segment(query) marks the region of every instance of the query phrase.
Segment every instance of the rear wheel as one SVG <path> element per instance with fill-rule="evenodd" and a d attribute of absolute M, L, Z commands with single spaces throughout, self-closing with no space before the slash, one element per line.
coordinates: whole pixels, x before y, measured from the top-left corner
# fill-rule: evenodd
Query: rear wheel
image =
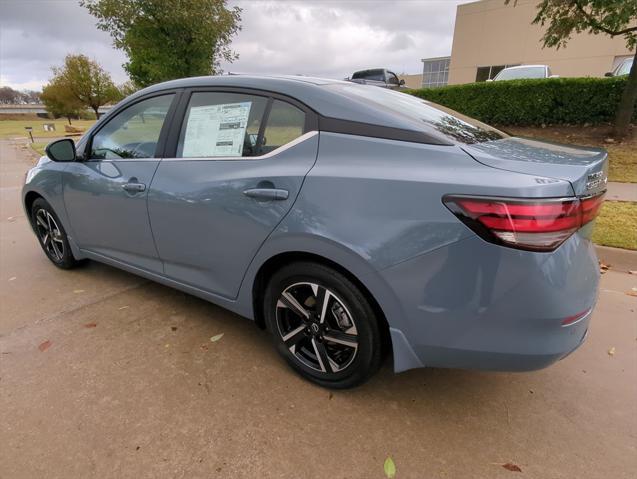
<path fill-rule="evenodd" d="M 67 236 L 60 220 L 48 202 L 41 198 L 37 198 L 33 203 L 31 211 L 31 220 L 42 248 L 49 260 L 58 267 L 65 269 L 69 269 L 75 267 L 79 262 L 74 258 L 69 245 Z"/>
<path fill-rule="evenodd" d="M 377 319 L 368 301 L 358 287 L 338 271 L 317 263 L 299 262 L 283 267 L 272 276 L 265 293 L 264 314 L 267 326 L 280 353 L 292 367 L 304 377 L 322 386 L 333 388 L 347 388 L 361 384 L 377 371 L 381 361 L 381 338 Z"/>

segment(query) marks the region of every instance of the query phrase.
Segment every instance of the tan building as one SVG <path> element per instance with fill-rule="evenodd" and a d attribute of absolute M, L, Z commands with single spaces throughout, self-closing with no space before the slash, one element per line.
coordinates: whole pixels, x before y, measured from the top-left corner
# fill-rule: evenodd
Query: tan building
<path fill-rule="evenodd" d="M 423 78 L 422 74 L 402 74 L 398 75 L 399 79 L 404 80 L 406 88 L 415 89 L 422 88 L 422 82 Z"/>
<path fill-rule="evenodd" d="M 563 77 L 602 77 L 606 72 L 611 71 L 622 59 L 635 55 L 626 48 L 625 39 L 621 37 L 611 38 L 605 35 L 578 34 L 572 37 L 565 48 L 542 48 L 541 38 L 543 34 L 543 26 L 530 24 L 536 15 L 536 6 L 539 0 L 518 0 L 517 6 L 505 5 L 503 0 L 482 0 L 477 2 L 459 5 L 457 9 L 448 83 L 457 84 L 481 81 L 492 78 L 504 67 L 523 64 L 544 64 L 549 66 L 553 74 Z"/>

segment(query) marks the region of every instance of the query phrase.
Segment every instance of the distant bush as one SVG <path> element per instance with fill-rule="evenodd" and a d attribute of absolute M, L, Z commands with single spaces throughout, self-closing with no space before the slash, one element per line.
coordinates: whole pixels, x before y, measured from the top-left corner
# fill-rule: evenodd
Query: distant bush
<path fill-rule="evenodd" d="M 612 121 L 624 87 L 627 81 L 626 77 L 618 78 L 571 78 L 537 79 L 488 82 L 483 82 L 426 89 L 409 90 L 408 93 L 447 107 L 489 124 L 528 126 L 559 124 L 598 124 Z M 632 120 L 637 120 L 637 111 Z"/>

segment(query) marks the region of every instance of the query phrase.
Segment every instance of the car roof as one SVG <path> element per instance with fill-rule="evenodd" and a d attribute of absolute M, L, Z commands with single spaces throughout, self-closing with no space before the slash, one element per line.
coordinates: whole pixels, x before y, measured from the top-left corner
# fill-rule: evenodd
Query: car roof
<path fill-rule="evenodd" d="M 384 108 L 372 102 L 362 100 L 359 95 L 347 94 L 346 89 L 329 87 L 333 85 L 342 85 L 351 88 L 380 88 L 375 86 L 362 85 L 346 81 L 297 75 L 265 75 L 231 74 L 229 75 L 196 77 L 174 80 L 154 85 L 139 91 L 122 101 L 121 105 L 142 96 L 167 90 L 186 88 L 229 87 L 264 91 L 288 96 L 299 101 L 323 117 L 340 120 L 382 126 L 426 133 L 434 143 L 448 144 L 449 139 L 433 128 L 422 124 L 416 124 L 410 119 L 393 111 Z M 119 105 L 112 110 L 120 109 Z"/>

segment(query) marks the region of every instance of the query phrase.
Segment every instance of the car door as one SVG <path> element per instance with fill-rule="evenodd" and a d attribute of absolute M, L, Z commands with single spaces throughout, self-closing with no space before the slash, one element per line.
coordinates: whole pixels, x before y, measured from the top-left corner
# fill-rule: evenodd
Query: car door
<path fill-rule="evenodd" d="M 159 254 L 164 264 L 165 275 L 172 279 L 227 298 L 236 297 L 244 274 L 260 246 L 289 210 L 298 194 L 305 176 L 315 162 L 318 149 L 317 119 L 313 113 L 296 102 L 260 92 L 247 92 L 243 90 L 221 91 L 193 91 L 182 100 L 181 113 L 177 114 L 169 140 L 174 156 L 162 160 L 155 175 L 149 195 L 149 215 Z"/>
<path fill-rule="evenodd" d="M 162 273 L 162 264 L 158 256 L 150 227 L 147 206 L 148 189 L 159 162 L 159 152 L 163 149 L 162 142 L 168 124 L 166 120 L 177 93 L 171 92 L 143 98 L 113 114 L 111 118 L 92 134 L 87 143 L 82 160 L 69 165 L 64 174 L 64 201 L 76 241 L 81 249 L 153 272 Z"/>

